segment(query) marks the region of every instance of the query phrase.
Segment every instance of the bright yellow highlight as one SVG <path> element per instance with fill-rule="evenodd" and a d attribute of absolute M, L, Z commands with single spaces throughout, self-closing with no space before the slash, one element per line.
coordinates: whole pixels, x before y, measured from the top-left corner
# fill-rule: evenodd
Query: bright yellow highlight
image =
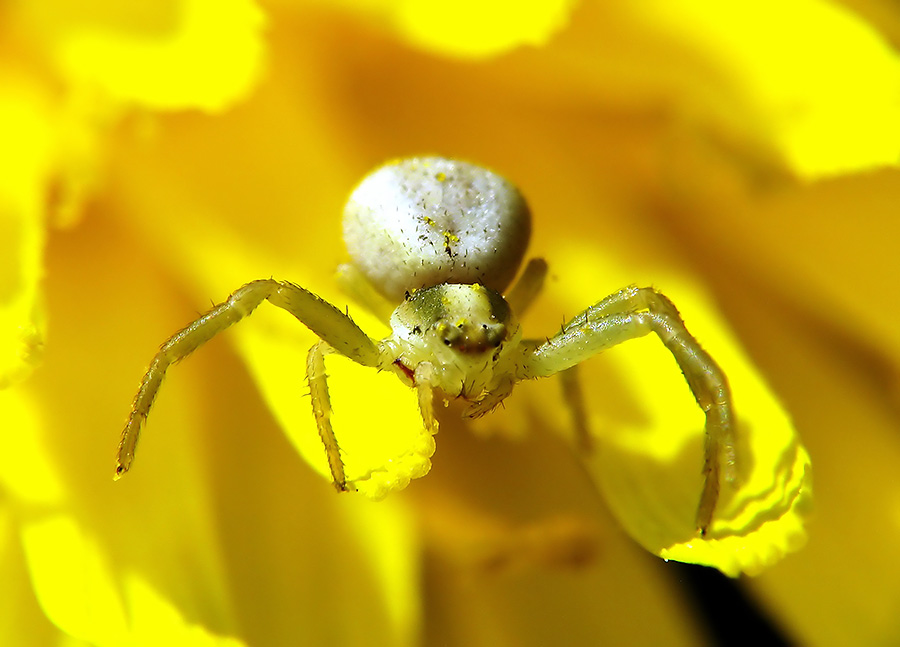
<path fill-rule="evenodd" d="M 21 386 L 0 391 L 0 439 L 0 488 L 8 495 L 25 504 L 44 507 L 58 505 L 66 500 L 66 489 L 49 457 L 46 445 L 46 432 L 39 412 L 41 407 Z"/>
<path fill-rule="evenodd" d="M 239 647 L 245 643 L 236 639 L 217 636 L 204 627 L 188 623 L 172 601 L 166 599 L 143 577 L 133 573 L 122 576 L 114 569 L 107 556 L 107 549 L 82 529 L 71 516 L 60 515 L 42 518 L 27 525 L 22 531 L 22 541 L 39 603 L 49 618 L 70 637 L 98 647 L 151 646 L 179 644 L 214 647 Z"/>
<path fill-rule="evenodd" d="M 596 449 L 586 457 L 587 467 L 622 524 L 645 548 L 665 558 L 713 566 L 730 576 L 758 573 L 804 543 L 803 517 L 809 512 L 811 493 L 810 461 L 790 421 L 713 308 L 695 287 L 669 273 L 664 284 L 654 285 L 673 299 L 688 327 L 721 366 L 729 378 L 738 418 L 737 483 L 724 485 L 708 537 L 696 537 L 695 517 L 702 481 L 704 419 L 673 359 L 655 336 L 630 341 L 583 366 L 584 390 L 588 394 L 589 427 L 595 435 Z M 590 303 L 586 295 L 599 287 L 595 277 L 602 277 L 605 292 L 639 279 L 597 255 L 595 248 L 567 247 L 553 251 L 554 267 L 563 278 L 592 277 L 570 286 L 572 303 Z M 625 387 L 623 393 L 607 398 L 611 389 L 610 378 Z"/>
<path fill-rule="evenodd" d="M 156 3 L 142 3 L 123 11 L 121 2 L 110 1 L 87 7 L 59 9 L 54 27 L 59 31 L 54 43 L 55 55 L 59 65 L 69 79 L 86 88 L 96 87 L 108 98 L 125 103 L 135 103 L 155 110 L 174 110 L 190 108 L 219 111 L 248 94 L 261 72 L 263 55 L 262 32 L 265 17 L 252 0 L 185 0 Z M 40 16 L 44 22 L 54 20 L 50 15 Z"/>
<path fill-rule="evenodd" d="M 423 610 L 421 592 L 413 583 L 419 581 L 421 576 L 418 558 L 422 551 L 420 531 L 417 520 L 406 505 L 388 500 L 376 506 L 360 498 L 358 505 L 339 506 L 346 532 L 357 540 L 355 544 L 381 591 L 380 601 L 383 606 L 388 620 L 384 629 L 383 638 L 386 644 L 413 645 L 419 642 L 418 626 Z M 351 565 L 347 565 L 347 575 L 349 582 L 359 576 Z"/>
<path fill-rule="evenodd" d="M 453 3 L 425 2 L 418 0 L 395 0 L 387 3 L 386 8 L 401 33 L 409 40 L 420 47 L 444 54 L 468 58 L 497 55 L 524 45 L 536 46 L 543 45 L 566 24 L 574 4 L 574 0 L 551 0 L 532 2 L 509 0 L 484 1 L 476 0 L 461 0 Z"/>
<path fill-rule="evenodd" d="M 105 551 L 79 529 L 73 517 L 59 514 L 33 522 L 22 530 L 22 541 L 38 601 L 49 618 L 69 635 L 97 645 L 123 644 L 122 637 L 128 634 L 123 602 L 116 591 L 112 570 L 104 555 Z"/>
<path fill-rule="evenodd" d="M 896 165 L 900 155 L 900 58 L 883 36 L 848 9 L 827 1 L 811 0 L 715 3 L 706 0 L 660 1 L 641 4 L 641 19 L 704 52 L 737 91 L 738 114 L 757 114 L 758 122 L 731 125 L 768 140 L 796 173 L 810 178 L 884 165 Z"/>
<path fill-rule="evenodd" d="M 46 186 L 52 169 L 54 136 L 48 105 L 38 90 L 20 78 L 4 74 L 0 78 L 0 141 L 4 150 L 0 157 L 0 389 L 26 376 L 39 360 L 43 346 L 43 310 L 38 292 L 38 284 L 41 274 L 41 257 L 44 241 L 44 207 Z"/>

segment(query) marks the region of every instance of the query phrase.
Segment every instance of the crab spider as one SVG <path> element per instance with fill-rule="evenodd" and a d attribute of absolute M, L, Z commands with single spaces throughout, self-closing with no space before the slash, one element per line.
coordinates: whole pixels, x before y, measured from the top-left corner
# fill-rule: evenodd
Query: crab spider
<path fill-rule="evenodd" d="M 472 164 L 437 157 L 405 159 L 389 163 L 367 176 L 352 193 L 344 212 L 344 237 L 354 264 L 341 267 L 339 277 L 344 289 L 389 320 L 392 333 L 380 342 L 369 337 L 347 314 L 297 284 L 271 279 L 255 280 L 237 289 L 229 298 L 168 339 L 153 359 L 136 396 L 118 448 L 116 479 L 126 473 L 132 465 L 139 434 L 168 368 L 266 301 L 289 312 L 321 338 L 309 351 L 306 369 L 314 415 L 336 489 L 353 489 L 345 474 L 337 437 L 332 428 L 324 362 L 325 354 L 337 352 L 364 366 L 395 373 L 399 379 L 416 390 L 424 425 L 432 434 L 439 428 L 432 407 L 433 390 L 468 401 L 465 417 L 484 416 L 510 395 L 516 382 L 563 373 L 567 400 L 573 407 L 583 436 L 585 427 L 578 390 L 568 369 L 614 345 L 655 333 L 674 356 L 706 418 L 704 481 L 696 516 L 696 527 L 703 535 L 713 519 L 722 478 L 734 477 L 734 418 L 727 380 L 721 369 L 689 333 L 672 301 L 654 289 L 629 286 L 603 299 L 570 320 L 557 334 L 543 341 L 524 339 L 515 313 L 525 310 L 542 285 L 547 266 L 541 259 L 530 260 L 516 285 L 503 296 L 521 263 L 530 234 L 530 213 L 519 191 L 500 176 Z"/>

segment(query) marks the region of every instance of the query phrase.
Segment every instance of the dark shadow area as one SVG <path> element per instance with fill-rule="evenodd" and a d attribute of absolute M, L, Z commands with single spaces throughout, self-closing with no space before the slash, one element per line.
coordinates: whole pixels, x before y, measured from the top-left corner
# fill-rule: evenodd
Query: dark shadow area
<path fill-rule="evenodd" d="M 765 645 L 769 647 L 786 647 L 795 644 L 782 630 L 747 594 L 741 585 L 739 579 L 732 579 L 711 568 L 669 561 L 667 567 L 676 581 L 690 597 L 690 602 L 694 607 L 703 626 L 708 633 L 711 645 L 720 646 L 740 644 Z"/>

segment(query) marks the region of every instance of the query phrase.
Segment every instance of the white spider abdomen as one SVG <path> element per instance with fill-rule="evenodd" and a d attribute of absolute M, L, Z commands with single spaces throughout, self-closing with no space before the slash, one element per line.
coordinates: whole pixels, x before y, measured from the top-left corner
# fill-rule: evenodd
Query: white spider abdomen
<path fill-rule="evenodd" d="M 350 196 L 344 212 L 344 239 L 353 262 L 374 287 L 394 302 L 402 300 L 406 292 L 443 283 L 482 284 L 501 293 L 509 284 L 518 270 L 530 237 L 530 212 L 518 189 L 502 177 L 486 169 L 469 163 L 437 157 L 421 157 L 398 160 L 382 166 L 363 179 Z"/>

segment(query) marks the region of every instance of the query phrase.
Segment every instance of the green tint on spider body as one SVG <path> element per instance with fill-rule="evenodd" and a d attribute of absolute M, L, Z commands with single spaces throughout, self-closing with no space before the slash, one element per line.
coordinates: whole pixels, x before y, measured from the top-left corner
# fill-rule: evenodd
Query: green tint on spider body
<path fill-rule="evenodd" d="M 602 299 L 569 321 L 552 338 L 523 340 L 518 319 L 540 291 L 548 266 L 540 259 L 532 259 L 509 290 L 502 295 L 518 271 L 530 234 L 530 213 L 519 191 L 501 176 L 473 164 L 436 157 L 403 159 L 382 166 L 364 179 L 350 197 L 344 216 L 345 239 L 353 262 L 339 273 L 342 288 L 390 322 L 392 333 L 380 342 L 372 339 L 342 310 L 292 282 L 264 279 L 250 282 L 164 343 L 152 361 L 134 401 L 120 441 L 116 469 L 116 479 L 130 469 L 141 430 L 168 368 L 267 301 L 291 314 L 321 338 L 309 351 L 306 368 L 313 412 L 335 486 L 341 491 L 355 489 L 345 474 L 337 434 L 333 431 L 324 357 L 337 352 L 364 366 L 391 371 L 416 390 L 424 427 L 433 433 L 439 430 L 432 403 L 434 390 L 471 402 L 464 415 L 472 418 L 489 412 L 510 395 L 516 382 L 559 374 L 617 344 L 650 334 L 656 335 L 674 357 L 705 417 L 706 442 L 702 471 L 704 483 L 694 521 L 702 535 L 713 521 L 722 481 L 735 479 L 735 420 L 728 383 L 724 373 L 687 330 L 675 306 L 655 289 L 630 286 Z M 571 372 L 562 382 L 580 434 L 588 433 L 579 390 Z"/>
<path fill-rule="evenodd" d="M 413 375 L 416 367 L 424 363 L 430 364 L 430 386 L 450 395 L 474 401 L 484 394 L 495 390 L 500 382 L 505 382 L 514 372 L 521 332 L 517 319 L 502 294 L 478 284 L 442 284 L 415 291 L 396 308 L 390 320 L 392 335 L 381 343 L 401 371 L 401 377 Z"/>
<path fill-rule="evenodd" d="M 442 343 L 463 354 L 477 354 L 497 347 L 518 330 L 518 324 L 508 304 L 501 294 L 479 284 L 448 284 L 434 286 L 415 291 L 394 311 L 390 323 L 394 336 L 409 340 L 420 338 L 429 331 L 436 333 Z"/>

